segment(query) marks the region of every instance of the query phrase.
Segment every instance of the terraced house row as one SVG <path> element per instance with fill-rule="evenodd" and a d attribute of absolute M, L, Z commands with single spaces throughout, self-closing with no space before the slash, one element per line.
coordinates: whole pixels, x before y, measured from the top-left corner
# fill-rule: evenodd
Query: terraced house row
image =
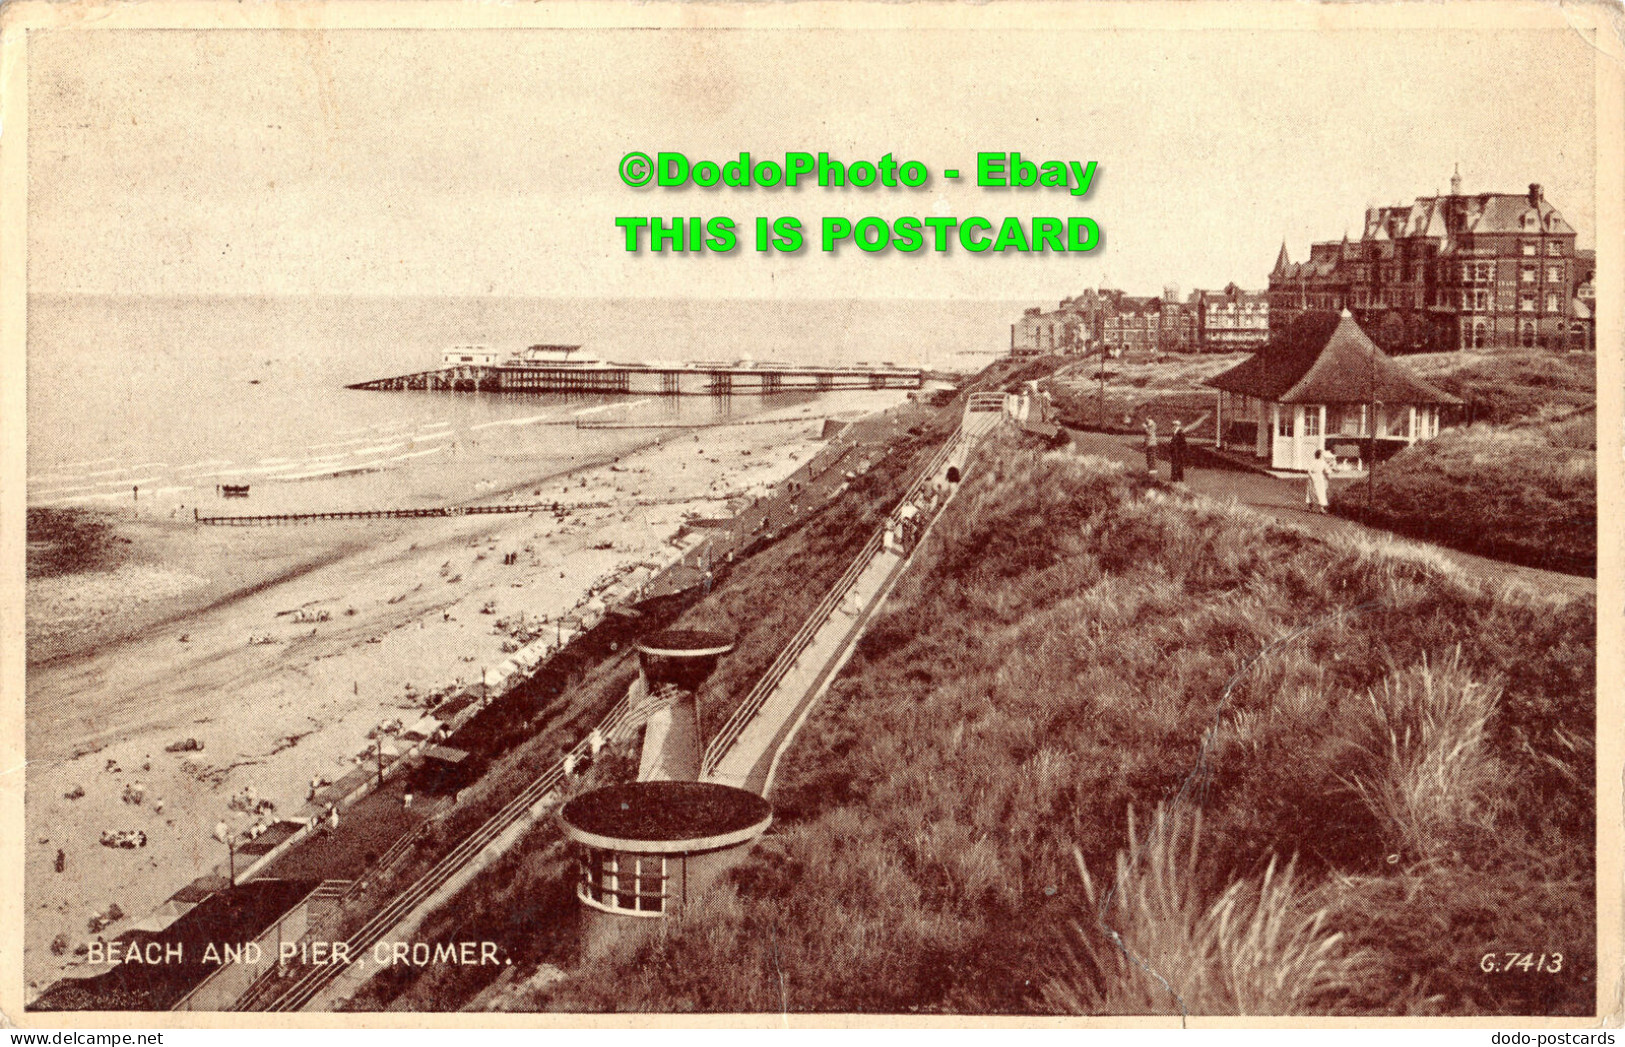
<path fill-rule="evenodd" d="M 1269 298 L 1264 291 L 1245 291 L 1232 282 L 1222 291 L 1195 290 L 1182 302 L 1174 288 L 1166 288 L 1161 296 L 1132 296 L 1115 289 L 1090 289 L 1073 298 L 1063 299 L 1054 311 L 1031 308 L 1012 326 L 1011 349 L 1012 355 L 1035 355 L 1051 353 L 1091 353 L 1103 347 L 1110 356 L 1139 352 L 1165 351 L 1194 352 L 1254 351 L 1266 344 L 1269 334 Z"/>

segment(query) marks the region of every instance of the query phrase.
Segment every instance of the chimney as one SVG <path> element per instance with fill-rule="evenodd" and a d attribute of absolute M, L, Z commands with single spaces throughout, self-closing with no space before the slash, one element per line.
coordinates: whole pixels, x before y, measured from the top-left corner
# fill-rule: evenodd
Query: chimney
<path fill-rule="evenodd" d="M 1543 198 L 1542 186 L 1537 183 L 1530 183 L 1529 188 L 1528 199 L 1531 207 L 1539 208 Z"/>

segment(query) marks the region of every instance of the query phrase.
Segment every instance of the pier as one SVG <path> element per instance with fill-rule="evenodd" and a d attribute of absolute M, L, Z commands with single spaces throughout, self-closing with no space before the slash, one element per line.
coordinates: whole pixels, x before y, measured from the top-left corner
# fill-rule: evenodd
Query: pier
<path fill-rule="evenodd" d="M 436 391 L 547 394 L 730 395 L 847 390 L 918 389 L 924 384 L 924 369 L 900 367 L 888 364 L 837 366 L 699 362 L 667 365 L 656 364 L 596 362 L 589 364 L 461 364 L 352 384 L 347 388 L 383 391 Z"/>

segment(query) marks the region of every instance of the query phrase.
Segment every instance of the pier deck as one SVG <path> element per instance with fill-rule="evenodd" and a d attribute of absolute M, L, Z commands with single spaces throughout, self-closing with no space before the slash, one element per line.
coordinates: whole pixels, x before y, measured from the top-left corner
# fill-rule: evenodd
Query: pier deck
<path fill-rule="evenodd" d="M 351 389 L 394 391 L 467 391 L 471 392 L 690 395 L 769 394 L 794 391 L 811 392 L 860 389 L 920 389 L 924 383 L 924 369 L 862 364 L 853 366 L 708 364 L 654 365 L 638 363 L 607 363 L 587 366 L 506 365 L 462 364 L 352 384 Z"/>

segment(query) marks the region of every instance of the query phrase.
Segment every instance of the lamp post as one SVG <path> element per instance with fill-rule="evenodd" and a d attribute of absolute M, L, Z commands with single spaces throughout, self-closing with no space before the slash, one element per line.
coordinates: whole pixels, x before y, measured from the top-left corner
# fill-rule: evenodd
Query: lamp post
<path fill-rule="evenodd" d="M 1104 393 L 1106 376 L 1105 369 L 1107 353 L 1105 344 L 1103 340 L 1100 344 L 1100 357 L 1097 370 L 1098 388 L 1099 424 L 1103 433 L 1106 429 Z"/>
<path fill-rule="evenodd" d="M 228 859 L 229 885 L 234 888 L 236 883 L 235 876 L 235 842 L 236 834 L 231 832 L 227 832 L 225 841 L 228 847 Z"/>
<path fill-rule="evenodd" d="M 384 782 L 383 767 L 383 741 L 384 737 L 383 724 L 378 725 L 378 734 L 376 740 L 375 749 L 377 764 L 378 783 L 381 788 Z"/>
<path fill-rule="evenodd" d="M 1367 464 L 1368 471 L 1367 494 L 1367 512 L 1369 518 L 1373 505 L 1374 481 L 1377 463 L 1376 452 L 1376 429 L 1377 411 L 1384 406 L 1382 401 L 1373 397 L 1371 403 L 1370 432 L 1370 458 Z"/>
<path fill-rule="evenodd" d="M 1373 340 L 1369 357 L 1370 366 L 1368 432 L 1368 448 L 1366 498 L 1367 518 L 1368 522 L 1372 512 L 1374 492 L 1374 480 L 1376 468 L 1376 442 L 1377 412 L 1380 402 L 1377 398 L 1376 373 L 1377 368 L 1376 355 L 1377 350 Z"/>

